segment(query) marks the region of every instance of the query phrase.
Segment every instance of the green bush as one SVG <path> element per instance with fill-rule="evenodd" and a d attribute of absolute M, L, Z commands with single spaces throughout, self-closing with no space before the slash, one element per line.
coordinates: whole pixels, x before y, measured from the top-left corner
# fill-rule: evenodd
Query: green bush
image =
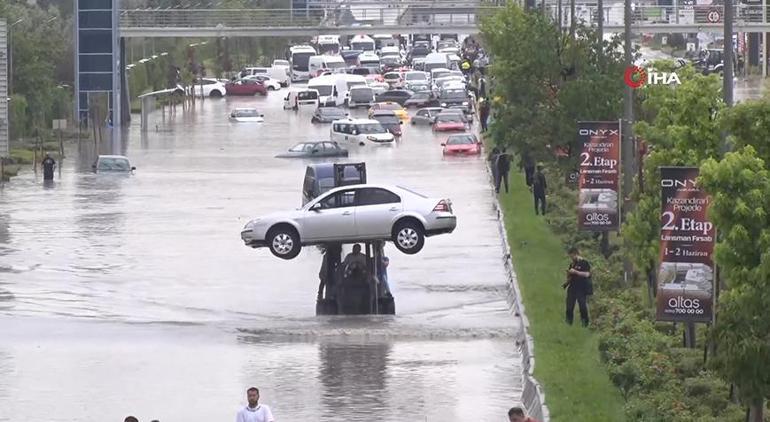
<path fill-rule="evenodd" d="M 674 422 L 733 421 L 743 420 L 743 410 L 729 400 L 729 387 L 715 374 L 707 370 L 703 360 L 703 350 L 681 348 L 681 331 L 672 328 L 672 324 L 657 322 L 644 290 L 638 285 L 627 286 L 622 281 L 622 254 L 619 248 L 619 238 L 611 236 L 609 240 L 609 256 L 605 257 L 600 250 L 600 236 L 578 231 L 576 223 L 576 190 L 567 186 L 558 169 L 551 169 L 547 174 L 549 185 L 548 223 L 565 245 L 577 245 L 583 254 L 591 263 L 595 294 L 592 300 L 592 326 L 599 334 L 598 353 L 607 366 L 611 381 L 618 387 L 626 402 L 625 410 L 628 418 L 635 421 L 670 421 Z"/>

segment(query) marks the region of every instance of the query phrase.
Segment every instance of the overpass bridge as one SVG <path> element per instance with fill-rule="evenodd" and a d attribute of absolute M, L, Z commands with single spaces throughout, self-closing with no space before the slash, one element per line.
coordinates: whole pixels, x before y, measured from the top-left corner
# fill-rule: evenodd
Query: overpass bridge
<path fill-rule="evenodd" d="M 403 34 L 424 33 L 477 33 L 481 19 L 499 10 L 501 6 L 441 0 L 437 1 L 424 1 L 369 3 L 327 3 L 305 9 L 144 9 L 122 10 L 119 15 L 121 37 L 263 37 L 312 36 L 325 34 L 354 35 L 362 32 Z M 632 31 L 636 33 L 672 33 L 723 32 L 724 5 L 661 6 L 642 5 L 634 7 Z M 767 6 L 750 6 L 741 4 L 734 9 L 734 32 L 770 32 Z M 623 2 L 604 4 L 604 28 L 606 32 L 623 32 Z M 599 18 L 597 4 L 583 3 L 576 6 L 576 20 L 596 25 Z M 562 26 L 567 29 L 570 25 L 569 6 L 565 4 L 562 8 Z M 554 4 L 546 4 L 545 12 L 558 20 L 558 10 Z"/>

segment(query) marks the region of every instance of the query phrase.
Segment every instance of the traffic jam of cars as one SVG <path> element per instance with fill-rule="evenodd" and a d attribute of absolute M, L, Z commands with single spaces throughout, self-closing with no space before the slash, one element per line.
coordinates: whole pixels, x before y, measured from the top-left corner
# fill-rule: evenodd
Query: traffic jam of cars
<path fill-rule="evenodd" d="M 482 143 L 473 131 L 476 95 L 469 81 L 468 60 L 458 36 L 412 35 L 408 37 L 373 35 L 350 36 L 344 46 L 339 35 L 323 35 L 314 38 L 310 44 L 291 46 L 287 54 L 288 68 L 277 60 L 272 67 L 244 67 L 237 78 L 225 84 L 225 95 L 270 95 L 268 91 L 290 87 L 282 93 L 284 110 L 306 117 L 313 125 L 329 125 L 329 138 L 298 140 L 291 148 L 275 156 L 281 159 L 300 159 L 308 161 L 303 206 L 295 210 L 278 211 L 249 221 L 240 233 L 245 245 L 252 248 L 268 247 L 274 256 L 284 259 L 296 258 L 303 246 L 331 243 L 390 241 L 404 254 L 416 254 L 422 249 L 427 237 L 450 233 L 456 228 L 457 222 L 450 198 L 426 195 L 404 186 L 371 183 L 366 180 L 365 163 L 343 164 L 333 162 L 319 163 L 315 160 L 354 157 L 363 148 L 391 147 L 401 142 L 418 142 L 431 135 L 438 138 L 436 153 L 445 156 L 482 156 Z M 256 109 L 240 109 L 232 110 L 231 119 L 238 121 L 259 121 L 264 116 Z M 411 140 L 404 124 L 414 127 L 410 133 L 421 133 Z M 346 178 L 351 166 L 363 171 Z M 419 126 L 430 127 L 427 132 Z"/>

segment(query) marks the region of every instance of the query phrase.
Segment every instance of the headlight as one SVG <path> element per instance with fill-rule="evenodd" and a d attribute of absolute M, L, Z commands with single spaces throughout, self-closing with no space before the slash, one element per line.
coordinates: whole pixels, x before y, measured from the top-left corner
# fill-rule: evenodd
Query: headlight
<path fill-rule="evenodd" d="M 376 141 L 377 139 L 376 137 L 372 136 L 367 136 L 367 139 L 371 141 Z"/>
<path fill-rule="evenodd" d="M 468 104 L 468 102 L 463 102 L 462 104 L 463 106 L 467 106 Z"/>
<path fill-rule="evenodd" d="M 445 103 L 441 103 L 441 107 L 445 107 L 448 105 Z"/>

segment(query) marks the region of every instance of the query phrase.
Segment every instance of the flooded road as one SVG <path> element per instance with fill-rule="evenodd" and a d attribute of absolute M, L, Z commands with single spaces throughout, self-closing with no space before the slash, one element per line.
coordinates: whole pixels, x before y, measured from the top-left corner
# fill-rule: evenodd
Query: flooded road
<path fill-rule="evenodd" d="M 384 250 L 391 259 L 389 277 L 396 304 L 396 317 L 315 317 L 315 304 L 321 256 L 315 247 L 306 247 L 294 261 L 277 260 L 267 249 L 253 250 L 242 245 L 239 234 L 244 224 L 256 215 L 301 206 L 301 184 L 308 161 L 272 158 L 299 141 L 329 139 L 329 125 L 310 125 L 310 113 L 281 110 L 282 92 L 273 92 L 266 98 L 208 100 L 193 113 L 163 120 L 157 112 L 151 118 L 153 129 L 142 136 L 137 115 L 121 150 L 138 170 L 131 177 L 90 173 L 94 152 L 87 142 L 69 150 L 60 177 L 48 187 L 31 171 L 19 175 L 0 192 L 0 368 L 0 421 L 36 420 L 40 413 L 34 404 L 42 400 L 57 411 L 45 417 L 51 421 L 118 420 L 133 413 L 143 420 L 231 420 L 245 400 L 245 388 L 255 384 L 279 421 L 407 421 L 500 420 L 520 395 L 520 361 L 513 337 L 516 326 L 508 308 L 506 279 L 491 190 L 481 157 L 442 158 L 439 138 L 428 128 L 405 124 L 403 138 L 396 146 L 352 146 L 349 161 L 366 161 L 369 182 L 400 183 L 428 195 L 451 197 L 459 226 L 453 234 L 428 238 L 421 254 L 404 256 L 389 243 Z M 229 109 L 251 105 L 265 113 L 265 124 L 229 124 Z"/>

